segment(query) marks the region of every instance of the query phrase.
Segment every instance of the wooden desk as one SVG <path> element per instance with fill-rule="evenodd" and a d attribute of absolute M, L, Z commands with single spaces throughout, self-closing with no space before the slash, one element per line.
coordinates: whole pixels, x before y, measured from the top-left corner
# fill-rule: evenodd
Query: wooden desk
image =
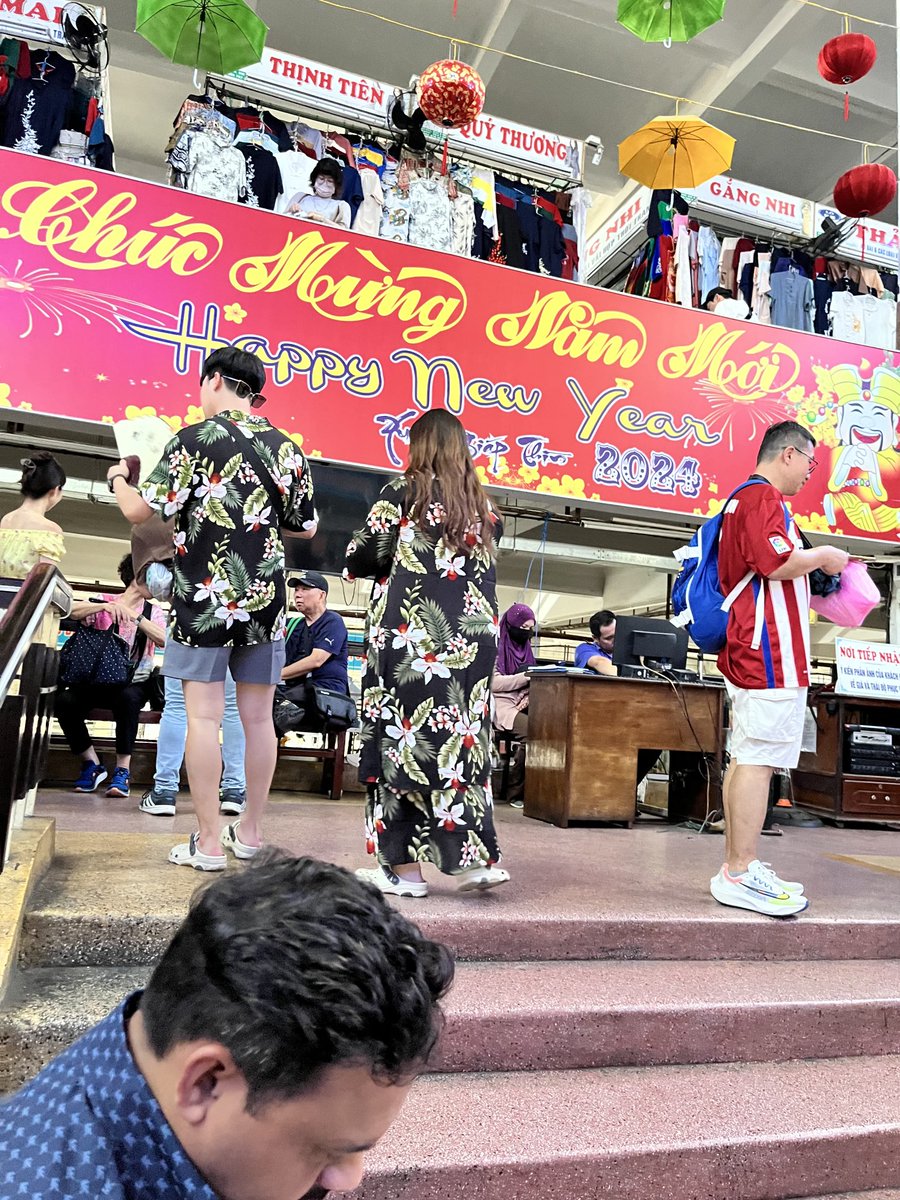
<path fill-rule="evenodd" d="M 531 675 L 524 814 L 565 828 L 572 821 L 632 822 L 636 815 L 637 753 L 640 749 L 672 750 L 670 773 L 670 819 L 680 820 L 696 809 L 702 793 L 702 812 L 706 811 L 706 778 L 700 773 L 701 751 L 721 763 L 723 744 L 724 688 L 697 684 L 678 685 L 678 693 L 666 682 L 585 675 Z M 714 769 L 710 795 L 713 807 L 720 807 L 719 771 Z"/>

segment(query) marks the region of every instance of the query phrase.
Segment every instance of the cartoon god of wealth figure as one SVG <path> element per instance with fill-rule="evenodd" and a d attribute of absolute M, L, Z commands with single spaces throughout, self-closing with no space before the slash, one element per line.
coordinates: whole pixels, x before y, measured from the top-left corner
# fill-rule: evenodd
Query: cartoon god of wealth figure
<path fill-rule="evenodd" d="M 840 443 L 832 451 L 832 466 L 824 502 L 824 511 L 829 524 L 834 526 L 839 511 L 853 527 L 868 533 L 886 533 L 900 529 L 899 510 L 888 502 L 900 498 L 900 454 L 896 448 L 900 421 L 900 377 L 886 367 L 875 368 L 870 380 L 863 380 L 857 368 L 840 366 L 831 370 L 830 374 L 837 405 L 836 431 Z"/>

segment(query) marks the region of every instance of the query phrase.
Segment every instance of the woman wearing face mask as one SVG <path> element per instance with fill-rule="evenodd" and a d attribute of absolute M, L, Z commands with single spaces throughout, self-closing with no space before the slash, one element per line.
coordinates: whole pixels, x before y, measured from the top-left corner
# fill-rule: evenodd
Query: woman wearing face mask
<path fill-rule="evenodd" d="M 337 226 L 349 230 L 351 225 L 351 211 L 349 205 L 340 199 L 343 181 L 343 170 L 333 158 L 323 158 L 317 164 L 310 176 L 312 194 L 297 193 L 288 203 L 287 212 L 306 219 Z"/>
<path fill-rule="evenodd" d="M 527 667 L 536 664 L 531 642 L 535 632 L 535 614 L 529 606 L 520 603 L 512 605 L 501 618 L 496 669 L 491 681 L 491 689 L 494 696 L 494 724 L 496 729 L 513 732 L 518 740 L 510 766 L 507 797 L 510 807 L 522 808 L 524 804 L 525 744 L 528 726 L 529 678 L 525 673 Z"/>

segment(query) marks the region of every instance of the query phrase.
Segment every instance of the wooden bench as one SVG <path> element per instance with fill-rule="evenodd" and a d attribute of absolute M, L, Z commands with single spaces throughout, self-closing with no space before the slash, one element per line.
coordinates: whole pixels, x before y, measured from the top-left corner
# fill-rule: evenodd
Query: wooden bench
<path fill-rule="evenodd" d="M 343 781 L 348 730 L 339 733 L 327 732 L 322 733 L 322 746 L 285 746 L 282 739 L 279 746 L 279 756 L 291 759 L 312 759 L 323 763 L 321 791 L 334 800 L 340 799 L 343 791 Z"/>

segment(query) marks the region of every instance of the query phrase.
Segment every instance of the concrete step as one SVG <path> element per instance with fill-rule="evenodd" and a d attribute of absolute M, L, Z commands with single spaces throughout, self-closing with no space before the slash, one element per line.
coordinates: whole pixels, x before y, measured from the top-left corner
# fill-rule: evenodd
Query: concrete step
<path fill-rule="evenodd" d="M 371 1156 L 370 1172 L 356 1195 L 362 1200 L 471 1200 L 473 1195 L 511 1200 L 649 1200 L 779 1200 L 872 1188 L 900 1189 L 900 1114 L 895 1097 L 900 1058 L 882 1057 L 778 1064 L 641 1068 L 637 1069 L 431 1076 L 419 1082 L 398 1121 Z"/>
<path fill-rule="evenodd" d="M 812 963 L 584 962 L 560 963 L 462 963 L 446 1005 L 447 1029 L 434 1069 L 446 1072 L 522 1071 L 721 1062 L 760 1061 L 900 1054 L 900 964 L 894 961 Z M 18 1086 L 146 979 L 148 967 L 74 967 L 33 969 L 21 974 L 0 1014 L 0 1043 L 4 1048 L 0 1086 L 6 1090 Z"/>
<path fill-rule="evenodd" d="M 517 961 L 574 960 L 771 960 L 888 959 L 896 956 L 900 938 L 900 892 L 896 877 L 865 873 L 848 866 L 846 886 L 879 892 L 878 904 L 855 893 L 813 906 L 800 918 L 779 921 L 717 905 L 695 878 L 689 887 L 646 886 L 623 895 L 624 883 L 574 881 L 525 872 L 504 888 L 479 896 L 459 896 L 451 879 L 437 877 L 430 895 L 422 901 L 395 901 L 429 935 L 447 942 L 461 959 Z M 136 965 L 154 962 L 183 917 L 188 900 L 200 881 L 193 872 L 173 867 L 164 860 L 173 834 L 87 833 L 58 830 L 55 863 L 33 896 L 22 934 L 21 961 L 25 966 Z M 353 867 L 360 861 L 351 848 L 330 858 Z M 647 854 L 668 835 L 662 830 L 646 839 Z M 541 831 L 544 838 L 571 831 Z M 688 839 L 678 845 L 696 853 Z"/>

